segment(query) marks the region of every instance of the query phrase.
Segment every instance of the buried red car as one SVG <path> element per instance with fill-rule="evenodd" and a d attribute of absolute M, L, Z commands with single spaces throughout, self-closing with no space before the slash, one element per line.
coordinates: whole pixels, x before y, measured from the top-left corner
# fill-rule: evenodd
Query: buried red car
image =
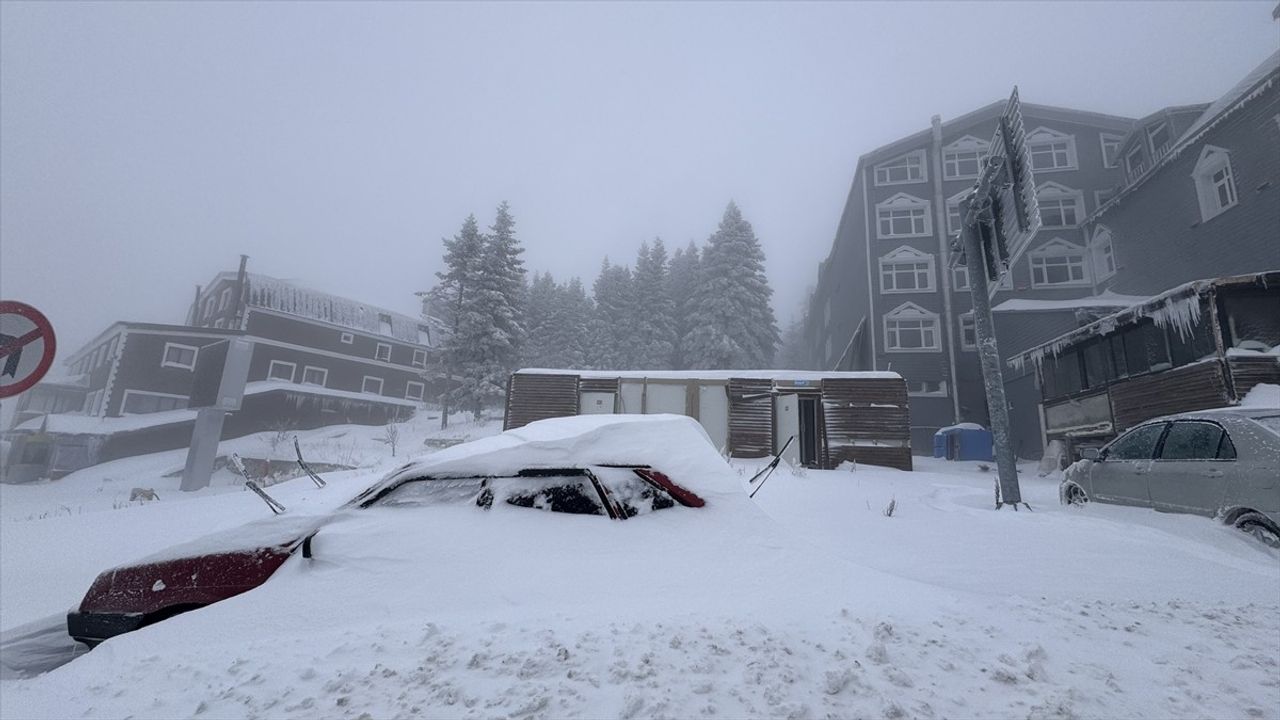
<path fill-rule="evenodd" d="M 508 475 L 484 475 L 453 472 L 422 474 L 418 465 L 409 464 L 359 495 L 334 514 L 315 517 L 274 517 L 176 547 L 133 564 L 105 571 L 95 579 L 78 608 L 67 616 L 68 632 L 75 640 L 93 646 L 109 638 L 233 597 L 262 585 L 297 551 L 310 558 L 310 540 L 318 530 L 343 512 L 356 511 L 376 505 L 414 505 L 447 502 L 474 502 L 479 508 L 488 509 L 496 502 L 557 512 L 604 515 L 619 520 L 675 506 L 702 507 L 703 498 L 647 465 L 600 465 L 522 468 Z"/>

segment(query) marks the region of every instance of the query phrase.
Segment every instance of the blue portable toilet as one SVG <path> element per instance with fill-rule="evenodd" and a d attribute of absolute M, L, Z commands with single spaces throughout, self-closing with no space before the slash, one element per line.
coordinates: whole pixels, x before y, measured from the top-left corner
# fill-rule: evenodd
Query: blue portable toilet
<path fill-rule="evenodd" d="M 994 459 L 992 432 L 975 423 L 961 423 L 957 425 L 942 428 L 934 434 L 934 457 L 952 460 L 969 460 L 990 461 Z"/>

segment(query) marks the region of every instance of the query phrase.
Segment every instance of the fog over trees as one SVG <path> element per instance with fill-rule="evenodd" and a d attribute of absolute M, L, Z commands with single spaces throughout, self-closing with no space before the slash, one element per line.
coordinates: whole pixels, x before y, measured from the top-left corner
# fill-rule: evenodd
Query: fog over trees
<path fill-rule="evenodd" d="M 765 257 L 753 229 L 735 203 L 729 202 L 717 229 L 700 249 L 693 241 L 669 254 L 662 238 L 641 242 L 631 266 L 603 258 L 589 295 L 580 277 L 558 281 L 550 270 L 536 270 L 527 284 L 515 219 L 507 203 L 500 204 L 488 233 L 482 233 L 474 216 L 468 217 L 455 237 L 443 240 L 445 270 L 437 274 L 437 285 L 423 294 L 449 330 L 441 360 L 441 369 L 459 382 L 446 400 L 452 405 L 477 412 L 502 398 L 508 374 L 519 367 L 631 370 L 674 370 L 696 368 L 771 368 L 781 337 L 770 303 L 772 291 L 765 273 Z"/>

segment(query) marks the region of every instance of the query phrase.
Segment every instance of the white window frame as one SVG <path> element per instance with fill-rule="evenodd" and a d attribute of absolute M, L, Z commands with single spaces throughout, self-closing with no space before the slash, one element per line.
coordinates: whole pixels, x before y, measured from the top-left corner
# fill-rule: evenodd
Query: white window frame
<path fill-rule="evenodd" d="M 943 159 L 943 176 L 945 180 L 975 179 L 980 176 L 983 165 L 990 150 L 990 142 L 973 136 L 967 135 L 945 146 L 942 151 Z M 959 158 L 962 154 L 967 156 L 976 154 L 977 170 L 972 173 L 960 173 L 958 166 L 960 162 Z"/>
<path fill-rule="evenodd" d="M 943 397 L 948 395 L 948 384 L 946 380 L 939 380 L 937 381 L 930 381 L 908 382 L 907 384 L 909 397 Z M 938 391 L 926 391 L 922 389 L 914 389 L 917 387 L 922 387 L 925 382 L 937 382 L 939 387 Z"/>
<path fill-rule="evenodd" d="M 392 345 L 380 342 L 376 344 L 374 358 L 376 360 L 389 363 L 391 360 Z M 382 357 L 384 347 L 385 349 L 385 357 Z"/>
<path fill-rule="evenodd" d="M 946 230 L 948 237 L 952 237 L 960 232 L 963 219 L 961 212 L 961 205 L 963 200 L 972 190 L 972 188 L 967 188 L 952 196 L 946 200 L 947 220 Z M 951 212 L 955 209 L 955 215 Z"/>
<path fill-rule="evenodd" d="M 213 322 L 213 327 L 217 329 L 225 329 L 225 319 L 220 317 Z"/>
<path fill-rule="evenodd" d="M 323 387 L 327 387 L 327 380 L 328 368 L 313 366 L 304 366 L 302 374 L 299 380 L 299 384 Z M 308 371 L 316 371 L 321 373 L 321 379 L 319 383 L 307 382 L 306 378 Z"/>
<path fill-rule="evenodd" d="M 976 319 L 972 310 L 968 312 L 962 313 L 958 316 L 959 333 L 958 333 L 962 350 L 977 350 L 977 342 Z M 968 341 L 966 335 L 966 326 L 972 330 L 973 342 Z"/>
<path fill-rule="evenodd" d="M 1101 151 L 1102 163 L 1105 168 L 1116 168 L 1120 166 L 1121 160 L 1120 153 L 1125 135 L 1104 132 L 1099 134 L 1099 140 Z M 1111 162 L 1108 164 L 1108 145 L 1113 147 Z"/>
<path fill-rule="evenodd" d="M 941 342 L 941 329 L 939 321 L 939 315 L 911 302 L 907 302 L 895 308 L 884 315 L 882 319 L 882 329 L 884 341 L 885 352 L 892 353 L 934 353 L 942 351 Z M 925 322 L 931 325 L 932 344 L 919 347 L 902 347 L 891 342 L 891 335 L 889 329 L 892 322 L 921 322 L 920 329 L 923 341 L 927 329 Z M 903 331 L 899 329 L 893 335 L 898 336 Z"/>
<path fill-rule="evenodd" d="M 419 344 L 430 347 L 432 345 L 431 338 L 431 331 L 429 326 L 424 324 L 417 324 L 417 330 L 418 340 Z"/>
<path fill-rule="evenodd" d="M 1060 238 L 1054 238 L 1027 254 L 1031 271 L 1031 283 L 1033 288 L 1052 288 L 1086 286 L 1091 284 L 1090 273 L 1090 257 L 1087 249 Z M 1055 283 L 1047 281 L 1050 264 L 1058 265 L 1055 259 L 1078 256 L 1082 278 Z M 1037 269 L 1041 269 L 1045 277 L 1044 281 L 1037 281 Z"/>
<path fill-rule="evenodd" d="M 282 380 L 283 378 L 274 377 L 274 369 L 277 365 L 288 366 L 289 370 L 289 376 L 286 382 L 295 382 L 297 363 L 285 361 L 282 360 L 272 359 L 269 363 L 268 371 L 266 376 L 266 380 Z"/>
<path fill-rule="evenodd" d="M 876 187 L 898 185 L 923 183 L 928 181 L 928 170 L 925 149 L 919 149 L 901 155 L 875 165 L 874 170 L 874 183 Z M 919 177 L 902 180 L 892 180 L 888 178 L 892 171 L 903 167 L 908 168 L 908 176 L 912 167 L 918 168 Z"/>
<path fill-rule="evenodd" d="M 1145 156 L 1144 158 L 1145 149 L 1141 143 L 1133 146 L 1129 151 L 1124 154 L 1124 170 L 1131 183 L 1141 177 L 1148 170 Z M 1132 161 L 1135 156 L 1139 157 L 1139 161 L 1136 165 Z"/>
<path fill-rule="evenodd" d="M 204 303 L 204 311 L 203 316 L 206 320 L 215 312 L 215 299 L 213 296 L 209 296 Z"/>
<path fill-rule="evenodd" d="M 366 375 L 362 377 L 361 393 L 381 396 L 383 392 L 384 382 L 384 378 L 377 376 L 370 376 Z M 376 391 L 370 392 L 367 388 L 370 381 L 376 381 L 378 386 Z"/>
<path fill-rule="evenodd" d="M 101 414 L 103 402 L 105 395 L 105 389 L 99 389 L 86 394 L 82 412 L 87 415 L 92 416 L 97 416 Z"/>
<path fill-rule="evenodd" d="M 166 342 L 163 349 L 161 367 L 171 367 L 189 370 L 194 370 L 198 357 L 200 347 L 171 342 Z M 190 365 L 168 360 L 168 353 L 171 348 L 177 348 L 192 351 L 192 357 Z"/>
<path fill-rule="evenodd" d="M 1201 221 L 1206 222 L 1229 210 L 1239 204 L 1239 193 L 1230 159 L 1230 152 L 1221 147 L 1205 145 L 1191 174 L 1195 183 L 1200 209 Z M 1225 181 L 1229 196 L 1227 205 L 1221 203 L 1218 183 L 1212 177 L 1220 172 L 1225 172 Z"/>
<path fill-rule="evenodd" d="M 413 352 L 412 365 L 416 367 L 425 368 L 426 364 L 427 352 L 421 349 L 414 349 Z"/>
<path fill-rule="evenodd" d="M 1112 232 L 1104 226 L 1098 226 L 1094 232 L 1089 246 L 1091 260 L 1095 281 L 1099 282 L 1115 275 L 1117 271 L 1114 248 L 1114 237 Z"/>
<path fill-rule="evenodd" d="M 1176 139 L 1173 135 L 1173 131 L 1168 121 L 1163 120 L 1146 129 L 1146 136 L 1151 153 L 1153 165 L 1166 155 L 1172 147 Z M 1155 134 L 1163 128 L 1167 133 L 1168 137 L 1165 143 L 1158 147 L 1155 143 Z"/>
<path fill-rule="evenodd" d="M 1083 191 L 1072 189 L 1061 184 L 1049 181 L 1041 184 L 1037 187 L 1037 200 L 1041 205 L 1041 212 L 1042 228 L 1049 229 L 1069 229 L 1079 227 L 1085 217 L 1085 205 Z M 1074 205 L 1075 222 L 1068 224 L 1051 225 L 1045 222 L 1045 214 L 1043 210 L 1043 204 L 1047 201 L 1062 203 L 1064 214 L 1067 203 Z"/>
<path fill-rule="evenodd" d="M 225 310 L 229 305 L 231 293 L 231 287 L 225 287 L 220 294 L 218 306 L 218 310 L 221 311 Z"/>
<path fill-rule="evenodd" d="M 353 333 L 347 332 L 342 332 L 340 335 L 340 342 L 344 344 L 352 344 L 354 340 L 354 336 Z"/>
<path fill-rule="evenodd" d="M 1064 152 L 1066 164 L 1057 165 L 1055 152 L 1055 165 L 1051 167 L 1039 168 L 1034 166 L 1034 159 L 1031 160 L 1033 173 L 1037 174 L 1041 173 L 1066 171 L 1078 169 L 1078 163 L 1075 139 L 1073 135 L 1057 131 L 1041 126 L 1027 133 L 1026 142 L 1028 157 L 1033 158 L 1036 147 L 1061 143 L 1065 143 Z"/>
<path fill-rule="evenodd" d="M 925 293 L 937 292 L 935 259 L 933 255 L 905 245 L 879 258 L 880 290 L 882 294 Z M 890 271 L 890 278 L 894 281 L 892 288 L 886 281 L 886 270 L 893 267 L 907 264 L 915 266 L 923 264 L 926 282 L 924 286 L 909 288 L 897 288 L 896 283 L 898 275 L 897 271 Z M 919 268 L 913 268 L 910 272 L 918 281 Z"/>
<path fill-rule="evenodd" d="M 387 313 L 378 313 L 379 327 L 379 332 L 383 335 L 389 335 L 393 334 L 393 321 L 391 315 Z"/>
<path fill-rule="evenodd" d="M 130 413 L 126 411 L 128 404 L 128 399 L 133 395 L 142 396 L 156 397 L 177 398 L 187 400 L 189 405 L 190 397 L 186 395 L 131 389 L 126 389 L 123 393 L 120 406 L 120 416 L 133 415 L 144 415 L 152 413 Z M 167 412 L 165 411 L 156 411 L 159 412 Z"/>
<path fill-rule="evenodd" d="M 958 265 L 952 268 L 952 289 L 956 291 L 966 291 L 970 290 L 970 280 L 969 267 Z"/>
<path fill-rule="evenodd" d="M 903 193 L 899 193 L 876 205 L 876 227 L 877 237 L 881 239 L 892 239 L 922 237 L 928 237 L 932 235 L 932 221 L 929 201 Z M 893 222 L 890 218 L 889 234 L 884 232 L 881 224 L 882 214 L 902 211 L 910 211 L 912 229 L 909 233 L 901 234 L 893 233 Z M 923 231 L 916 231 L 914 219 L 918 210 L 921 214 Z"/>
<path fill-rule="evenodd" d="M 422 401 L 425 393 L 425 385 L 423 382 L 413 381 L 408 381 L 406 385 L 405 398 L 411 400 Z M 418 392 L 417 392 L 416 396 L 409 391 L 416 386 Z"/>

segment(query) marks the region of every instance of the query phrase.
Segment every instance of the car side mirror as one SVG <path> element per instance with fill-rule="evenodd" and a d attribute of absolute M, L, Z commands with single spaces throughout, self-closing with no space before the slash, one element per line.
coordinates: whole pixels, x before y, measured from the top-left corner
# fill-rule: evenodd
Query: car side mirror
<path fill-rule="evenodd" d="M 1083 448 L 1081 452 L 1081 457 L 1088 460 L 1096 462 L 1102 459 L 1101 449 L 1094 447 Z"/>

